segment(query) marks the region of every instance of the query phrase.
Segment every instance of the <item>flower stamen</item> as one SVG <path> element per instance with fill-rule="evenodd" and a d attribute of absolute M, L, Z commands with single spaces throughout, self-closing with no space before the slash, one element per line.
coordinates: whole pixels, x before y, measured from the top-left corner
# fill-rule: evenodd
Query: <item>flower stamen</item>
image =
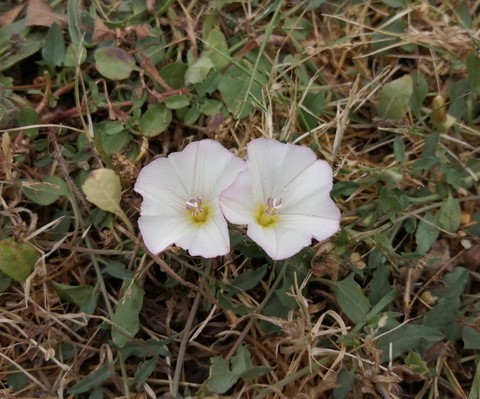
<path fill-rule="evenodd" d="M 279 213 L 279 209 L 284 205 L 282 199 L 274 198 L 269 197 L 266 202 L 266 204 L 261 205 L 258 209 L 256 216 L 257 221 L 261 226 L 266 227 L 271 226 L 277 222 Z"/>
<path fill-rule="evenodd" d="M 203 222 L 207 219 L 209 211 L 208 212 L 208 207 L 206 207 L 202 204 L 202 200 L 200 196 L 190 198 L 188 201 L 186 201 L 184 206 L 187 211 L 188 216 L 190 216 L 193 221 L 197 223 L 199 222 Z"/>
<path fill-rule="evenodd" d="M 267 207 L 264 212 L 270 215 L 278 215 L 279 213 L 279 209 L 283 206 L 283 202 L 282 199 L 273 198 L 269 197 L 267 200 Z"/>

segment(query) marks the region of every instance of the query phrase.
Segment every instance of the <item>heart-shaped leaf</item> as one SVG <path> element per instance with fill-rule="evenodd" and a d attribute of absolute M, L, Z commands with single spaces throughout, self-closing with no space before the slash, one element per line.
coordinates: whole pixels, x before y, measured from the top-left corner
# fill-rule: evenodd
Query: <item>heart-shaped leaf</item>
<path fill-rule="evenodd" d="M 101 209 L 107 211 L 117 214 L 121 211 L 119 204 L 121 197 L 121 184 L 119 176 L 111 169 L 103 168 L 92 171 L 84 183 L 82 187 L 88 201 L 89 201 Z"/>

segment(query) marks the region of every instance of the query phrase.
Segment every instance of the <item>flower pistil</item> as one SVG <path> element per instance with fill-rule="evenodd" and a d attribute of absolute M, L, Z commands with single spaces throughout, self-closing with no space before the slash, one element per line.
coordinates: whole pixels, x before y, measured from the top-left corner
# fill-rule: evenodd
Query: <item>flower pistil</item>
<path fill-rule="evenodd" d="M 271 226 L 277 222 L 279 213 L 279 209 L 283 206 L 283 202 L 281 198 L 273 198 L 269 197 L 266 202 L 266 204 L 262 204 L 258 209 L 257 214 L 257 221 L 261 226 L 266 227 Z"/>
<path fill-rule="evenodd" d="M 194 223 L 202 223 L 206 221 L 208 217 L 209 213 L 209 209 L 207 205 L 202 204 L 202 200 L 200 196 L 197 195 L 196 197 L 193 197 L 186 201 L 184 206 L 187 212 L 187 214 Z"/>

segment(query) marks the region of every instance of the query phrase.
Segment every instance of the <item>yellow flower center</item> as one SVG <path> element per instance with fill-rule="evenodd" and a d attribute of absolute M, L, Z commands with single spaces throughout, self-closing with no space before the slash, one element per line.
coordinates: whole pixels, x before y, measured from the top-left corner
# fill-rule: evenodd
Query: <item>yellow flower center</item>
<path fill-rule="evenodd" d="M 256 213 L 256 219 L 259 224 L 264 227 L 270 227 L 275 224 L 278 220 L 279 210 L 282 207 L 283 203 L 282 199 L 272 198 L 268 198 L 266 203 L 259 206 Z"/>
<path fill-rule="evenodd" d="M 208 206 L 202 204 L 202 200 L 200 196 L 196 196 L 191 198 L 185 202 L 185 208 L 188 216 L 192 222 L 197 223 L 204 223 L 208 218 L 210 211 Z"/>

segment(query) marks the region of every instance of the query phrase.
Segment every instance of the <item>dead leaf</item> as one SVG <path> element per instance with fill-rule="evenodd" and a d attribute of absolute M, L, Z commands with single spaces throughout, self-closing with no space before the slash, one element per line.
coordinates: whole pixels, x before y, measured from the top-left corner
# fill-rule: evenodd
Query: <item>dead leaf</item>
<path fill-rule="evenodd" d="M 480 243 L 475 245 L 469 249 L 465 252 L 464 257 L 465 267 L 469 269 L 469 270 L 476 271 L 480 269 Z"/>
<path fill-rule="evenodd" d="M 29 0 L 26 16 L 26 26 L 44 26 L 49 27 L 56 23 L 61 27 L 64 28 L 67 26 L 67 16 L 64 14 L 55 13 L 51 7 L 46 1 L 42 0 Z"/>
<path fill-rule="evenodd" d="M 24 7 L 24 5 L 17 5 L 17 6 L 6 12 L 4 14 L 0 16 L 0 27 L 3 27 L 9 25 L 14 22 L 17 17 Z"/>
<path fill-rule="evenodd" d="M 165 81 L 159 74 L 150 57 L 144 54 L 142 54 L 141 61 L 141 66 L 144 71 L 144 73 L 161 86 L 164 90 L 168 91 L 172 90 Z"/>
<path fill-rule="evenodd" d="M 115 35 L 114 31 L 108 28 L 105 24 L 103 20 L 97 17 L 94 20 L 94 29 L 92 39 L 93 42 L 96 43 L 107 40 L 112 39 L 116 36 Z"/>

